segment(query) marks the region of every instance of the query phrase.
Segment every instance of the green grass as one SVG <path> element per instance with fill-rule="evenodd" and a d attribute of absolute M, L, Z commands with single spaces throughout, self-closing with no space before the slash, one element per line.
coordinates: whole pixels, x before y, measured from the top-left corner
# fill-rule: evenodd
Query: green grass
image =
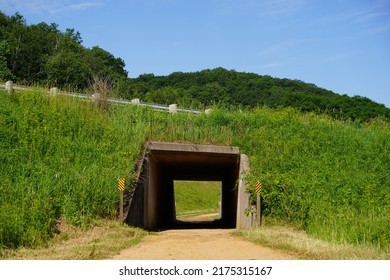
<path fill-rule="evenodd" d="M 345 244 L 324 241 L 310 236 L 304 231 L 285 226 L 263 226 L 248 230 L 243 230 L 234 232 L 234 235 L 241 236 L 257 244 L 259 244 L 284 251 L 292 255 L 298 259 L 313 260 L 390 260 L 390 250 L 384 250 L 374 246 L 360 245 L 344 243 Z"/>
<path fill-rule="evenodd" d="M 174 181 L 174 190 L 176 206 L 176 215 L 182 215 L 188 213 L 199 213 L 218 212 L 218 203 L 221 199 L 221 182 L 199 181 Z"/>
<path fill-rule="evenodd" d="M 130 227 L 115 220 L 103 219 L 98 219 L 93 222 L 94 226 L 87 229 L 85 229 L 67 224 L 65 221 L 61 220 L 60 233 L 55 235 L 46 246 L 42 246 L 38 248 L 31 248 L 23 247 L 15 249 L 8 249 L 0 251 L 0 259 L 25 260 L 86 260 L 109 259 L 120 252 L 122 250 L 138 244 L 149 233 L 137 228 Z"/>
<path fill-rule="evenodd" d="M 71 224 L 86 227 L 99 217 L 113 217 L 117 215 L 118 197 L 116 186 L 118 177 L 125 177 L 127 184 L 131 183 L 138 154 L 145 140 L 189 142 L 237 146 L 250 157 L 251 171 L 247 179 L 253 192 L 255 181 L 262 181 L 263 215 L 276 223 L 288 224 L 304 230 L 311 236 L 336 243 L 374 246 L 387 251 L 390 245 L 390 124 L 384 120 L 375 119 L 368 123 L 357 123 L 334 120 L 324 115 L 304 114 L 292 109 L 277 109 L 259 108 L 252 110 L 233 110 L 216 108 L 211 115 L 169 114 L 135 106 L 112 106 L 107 113 L 98 110 L 91 103 L 73 99 L 66 96 L 49 96 L 43 92 L 26 92 L 9 94 L 0 90 L 0 248 L 44 245 L 54 234 L 57 221 L 62 218 Z"/>

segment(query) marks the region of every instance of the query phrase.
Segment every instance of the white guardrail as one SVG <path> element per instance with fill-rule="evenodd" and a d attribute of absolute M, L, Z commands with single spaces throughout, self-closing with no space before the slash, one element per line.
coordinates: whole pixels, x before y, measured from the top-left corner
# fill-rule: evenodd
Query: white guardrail
<path fill-rule="evenodd" d="M 200 114 L 203 112 L 199 110 L 177 108 L 177 104 L 172 104 L 168 106 L 165 105 L 142 102 L 138 99 L 127 100 L 127 99 L 112 98 L 108 98 L 107 101 L 111 103 L 126 105 L 132 105 L 147 106 L 152 108 L 156 110 L 165 111 L 172 113 L 180 112 L 187 113 L 196 114 Z M 65 94 L 76 98 L 87 99 L 95 101 L 99 98 L 99 94 L 94 94 L 91 96 L 86 94 L 70 92 L 63 92 L 54 87 L 49 90 L 49 94 Z M 8 91 L 16 90 L 20 90 L 33 89 L 28 87 L 15 85 L 10 81 L 9 81 L 4 84 L 0 84 L 0 88 L 4 88 Z M 213 110 L 211 109 L 207 109 L 204 111 L 207 115 Z"/>

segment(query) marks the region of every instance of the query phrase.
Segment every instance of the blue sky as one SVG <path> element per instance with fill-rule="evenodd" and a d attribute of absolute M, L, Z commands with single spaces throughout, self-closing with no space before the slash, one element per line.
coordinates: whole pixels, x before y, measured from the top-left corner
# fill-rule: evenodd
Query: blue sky
<path fill-rule="evenodd" d="M 28 24 L 43 22 L 59 24 L 59 29 L 73 28 L 81 33 L 84 47 L 99 46 L 124 60 L 130 77 L 135 77 L 144 73 L 153 73 L 157 75 L 166 75 L 176 71 L 191 72 L 220 67 L 282 78 L 298 79 L 343 94 L 365 96 L 390 108 L 390 0 L 190 0 L 122 0 L 118 1 L 102 0 L 0 0 L 0 9 L 9 15 L 19 12 L 26 18 Z"/>

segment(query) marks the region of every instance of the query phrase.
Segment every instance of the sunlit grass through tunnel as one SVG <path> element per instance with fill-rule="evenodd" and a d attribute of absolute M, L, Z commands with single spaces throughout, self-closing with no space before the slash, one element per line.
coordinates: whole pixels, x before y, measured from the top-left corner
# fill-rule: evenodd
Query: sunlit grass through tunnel
<path fill-rule="evenodd" d="M 174 190 L 176 210 L 176 216 L 177 220 L 188 221 L 210 221 L 220 219 L 221 195 L 222 182 L 218 181 L 182 181 L 174 180 Z"/>

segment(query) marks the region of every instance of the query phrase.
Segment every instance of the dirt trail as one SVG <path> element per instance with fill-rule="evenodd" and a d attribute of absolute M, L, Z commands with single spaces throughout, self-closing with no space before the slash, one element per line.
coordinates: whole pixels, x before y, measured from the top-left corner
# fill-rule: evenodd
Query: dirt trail
<path fill-rule="evenodd" d="M 173 260 L 177 259 L 182 260 L 246 260 L 252 259 L 283 260 L 295 259 L 292 255 L 254 244 L 240 237 L 231 235 L 233 229 L 180 229 L 176 230 L 168 230 L 149 235 L 139 244 L 124 250 L 113 257 L 113 259 L 120 260 Z"/>

